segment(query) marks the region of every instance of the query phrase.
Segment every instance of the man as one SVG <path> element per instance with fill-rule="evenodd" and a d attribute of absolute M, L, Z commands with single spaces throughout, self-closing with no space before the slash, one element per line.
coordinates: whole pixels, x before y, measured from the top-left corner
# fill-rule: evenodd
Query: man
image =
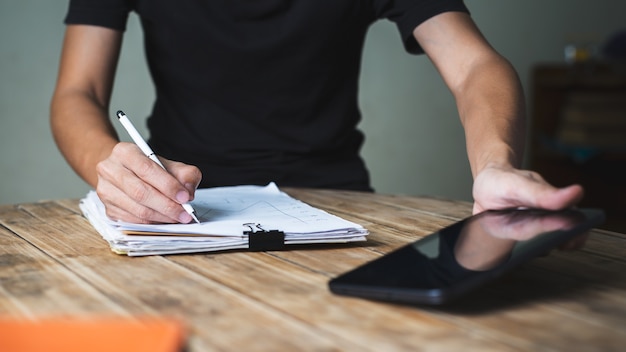
<path fill-rule="evenodd" d="M 524 102 L 518 77 L 509 63 L 491 48 L 476 27 L 461 0 L 348 0 L 327 2 L 304 0 L 246 0 L 175 2 L 163 0 L 72 0 L 66 21 L 67 27 L 58 80 L 51 107 L 51 126 L 59 148 L 75 171 L 97 190 L 111 218 L 134 222 L 191 222 L 191 218 L 180 206 L 192 199 L 196 188 L 232 184 L 262 184 L 275 180 L 278 185 L 371 190 L 366 169 L 358 153 L 364 137 L 356 128 L 360 116 L 356 100 L 361 49 L 368 26 L 377 19 L 386 18 L 396 23 L 408 52 L 427 54 L 454 95 L 465 131 L 468 155 L 474 179 L 474 211 L 515 206 L 562 208 L 574 205 L 582 196 L 582 187 L 575 185 L 560 190 L 548 185 L 538 174 L 520 169 L 524 136 Z M 144 31 L 146 54 L 157 97 L 149 122 L 151 134 L 150 144 L 163 161 L 168 173 L 143 155 L 135 145 L 119 142 L 109 119 L 109 102 L 126 19 L 130 10 L 139 13 Z"/>

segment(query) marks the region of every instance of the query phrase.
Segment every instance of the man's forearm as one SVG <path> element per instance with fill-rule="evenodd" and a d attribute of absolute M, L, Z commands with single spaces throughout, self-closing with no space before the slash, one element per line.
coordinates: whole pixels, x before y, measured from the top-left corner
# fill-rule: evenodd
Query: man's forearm
<path fill-rule="evenodd" d="M 496 165 L 520 167 L 522 161 L 526 134 L 525 117 L 525 104 L 521 85 L 516 73 L 510 64 L 503 57 L 495 56 L 475 66 L 464 83 L 455 94 L 460 115 L 465 131 L 468 157 L 474 177 L 488 165 Z"/>
<path fill-rule="evenodd" d="M 95 187 L 97 182 L 96 165 L 110 155 L 112 149 L 118 141 L 116 132 L 107 116 L 106 108 L 99 104 L 87 94 L 82 92 L 56 92 L 51 102 L 51 126 L 54 138 L 60 150 L 70 165 L 86 182 Z"/>

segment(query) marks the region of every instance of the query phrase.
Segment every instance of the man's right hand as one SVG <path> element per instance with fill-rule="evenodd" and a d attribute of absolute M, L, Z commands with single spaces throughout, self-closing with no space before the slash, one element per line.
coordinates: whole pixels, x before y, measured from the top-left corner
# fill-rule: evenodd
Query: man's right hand
<path fill-rule="evenodd" d="M 121 142 L 116 145 L 108 158 L 98 163 L 96 170 L 98 178 L 96 190 L 98 195 L 106 207 L 106 213 L 108 217 L 114 220 L 137 223 L 188 223 L 192 221 L 191 216 L 183 209 L 182 205 L 192 200 L 196 189 L 200 182 L 202 176 L 200 170 L 195 166 L 160 158 L 167 171 L 162 168 L 156 163 L 144 155 L 136 145 L 131 143 Z"/>

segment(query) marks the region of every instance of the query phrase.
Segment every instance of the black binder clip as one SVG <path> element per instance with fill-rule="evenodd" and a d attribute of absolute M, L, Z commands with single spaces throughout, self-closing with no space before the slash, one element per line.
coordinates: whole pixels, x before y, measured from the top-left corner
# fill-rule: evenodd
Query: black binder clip
<path fill-rule="evenodd" d="M 248 235 L 249 249 L 251 251 L 265 251 L 282 250 L 285 246 L 285 236 L 284 232 L 276 230 L 266 230 L 262 228 L 260 224 L 251 223 L 242 224 L 250 229 L 248 231 L 244 231 L 244 235 Z"/>

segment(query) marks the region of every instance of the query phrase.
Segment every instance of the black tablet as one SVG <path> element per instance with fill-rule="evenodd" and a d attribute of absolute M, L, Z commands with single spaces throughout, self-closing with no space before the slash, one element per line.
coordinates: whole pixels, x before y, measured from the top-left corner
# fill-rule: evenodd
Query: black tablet
<path fill-rule="evenodd" d="M 333 293 L 370 299 L 417 304 L 442 304 L 460 296 L 528 261 L 568 242 L 576 240 L 604 221 L 604 212 L 598 209 L 572 209 L 557 211 L 538 209 L 504 209 L 484 212 L 463 220 L 332 279 L 328 285 Z"/>

